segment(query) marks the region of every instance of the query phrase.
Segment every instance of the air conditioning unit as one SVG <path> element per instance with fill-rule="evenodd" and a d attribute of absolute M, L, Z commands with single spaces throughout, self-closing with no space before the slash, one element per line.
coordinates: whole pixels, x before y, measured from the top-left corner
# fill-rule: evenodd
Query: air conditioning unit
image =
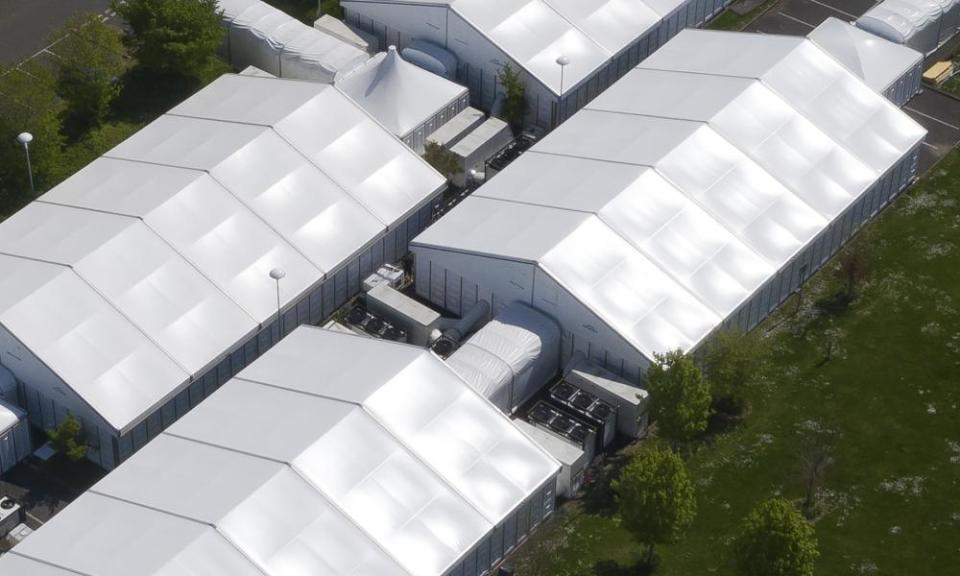
<path fill-rule="evenodd" d="M 588 455 L 587 462 L 591 462 L 596 453 L 597 431 L 594 426 L 575 417 L 565 414 L 556 407 L 545 401 L 539 401 L 527 412 L 527 420 L 535 426 L 545 429 L 570 441 Z"/>
<path fill-rule="evenodd" d="M 427 346 L 431 341 L 432 334 L 440 328 L 441 315 L 437 312 L 388 285 L 381 284 L 368 291 L 365 297 L 366 307 L 368 311 L 389 321 L 407 333 L 410 343 L 420 346 Z"/>
<path fill-rule="evenodd" d="M 378 315 L 368 311 L 364 305 L 357 303 L 346 315 L 345 322 L 349 327 L 370 336 L 381 339 L 402 342 L 407 342 L 407 332 Z"/>
<path fill-rule="evenodd" d="M 387 285 L 395 289 L 399 289 L 403 284 L 405 276 L 403 268 L 390 264 L 384 264 L 375 272 L 366 278 L 363 283 L 363 291 L 367 292 L 380 285 Z"/>
<path fill-rule="evenodd" d="M 617 407 L 601 399 L 596 395 L 566 381 L 561 381 L 551 388 L 549 394 L 551 402 L 558 405 L 570 413 L 595 425 L 598 429 L 598 451 L 603 450 L 611 444 L 615 436 L 617 417 Z"/>
<path fill-rule="evenodd" d="M 4 497 L 0 499 L 0 537 L 4 537 L 20 524 L 22 520 L 23 511 L 21 506 L 14 500 L 8 497 Z"/>

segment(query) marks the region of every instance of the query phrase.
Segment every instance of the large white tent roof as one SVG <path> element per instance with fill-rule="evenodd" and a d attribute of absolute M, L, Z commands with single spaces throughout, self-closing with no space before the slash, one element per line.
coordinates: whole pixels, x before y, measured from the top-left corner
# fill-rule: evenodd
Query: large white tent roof
<path fill-rule="evenodd" d="M 287 272 L 282 287 L 283 306 L 291 303 L 436 194 L 444 184 L 443 178 L 337 89 L 323 84 L 229 75 L 223 77 L 154 122 L 0 225 L 0 322 L 111 425 L 124 432 L 276 314 L 276 288 L 267 271 L 279 266 Z"/>
<path fill-rule="evenodd" d="M 560 466 L 432 353 L 419 348 L 302 326 L 115 471 L 0 561 L 0 570 L 35 564 L 97 576 L 247 576 L 290 576 L 309 574 L 364 576 L 441 576 L 513 511 L 555 476 Z"/>
<path fill-rule="evenodd" d="M 923 60 L 923 54 L 904 45 L 894 43 L 836 18 L 830 16 L 819 26 L 808 34 L 808 38 L 826 51 L 875 90 L 882 93 L 901 77 L 907 71 Z"/>
<path fill-rule="evenodd" d="M 922 140 L 923 129 L 810 41 L 802 38 L 685 30 L 440 221 L 415 239 L 412 244 L 534 262 L 646 356 L 678 347 L 689 351 Z"/>
<path fill-rule="evenodd" d="M 661 20 L 685 4 L 684 0 L 385 0 L 375 0 L 380 3 L 414 5 L 447 5 L 555 94 L 560 92 L 560 72 L 556 59 L 565 55 L 571 62 L 565 67 L 563 91 L 570 91 L 634 42 L 659 25 Z"/>
<path fill-rule="evenodd" d="M 387 51 L 372 58 L 364 65 L 337 82 L 337 86 L 378 120 L 393 133 L 402 138 L 406 136 L 436 114 L 467 94 L 466 88 L 405 61 L 392 45 Z"/>

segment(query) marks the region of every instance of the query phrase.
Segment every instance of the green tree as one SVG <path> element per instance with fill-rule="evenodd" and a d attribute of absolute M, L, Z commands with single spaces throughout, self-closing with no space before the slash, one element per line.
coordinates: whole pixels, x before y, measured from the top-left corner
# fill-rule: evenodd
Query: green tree
<path fill-rule="evenodd" d="M 766 359 L 768 350 L 765 342 L 755 333 L 749 333 L 737 328 L 716 332 L 706 343 L 703 366 L 706 378 L 715 392 L 731 393 L 754 381 L 758 375 Z"/>
<path fill-rule="evenodd" d="M 343 19 L 344 13 L 339 0 L 321 0 L 320 5 L 320 13 L 330 15 L 339 19 Z"/>
<path fill-rule="evenodd" d="M 121 86 L 120 78 L 127 67 L 128 60 L 122 40 L 122 33 L 116 28 L 105 23 L 96 15 L 88 14 L 72 18 L 55 36 L 61 39 L 57 45 L 57 91 L 67 104 L 67 126 L 76 133 L 81 133 L 94 126 L 99 126 L 105 119 L 111 103 L 120 92 Z"/>
<path fill-rule="evenodd" d="M 31 199 L 23 146 L 16 141 L 17 134 L 26 131 L 35 137 L 29 148 L 36 189 L 41 192 L 49 187 L 56 171 L 64 140 L 61 133 L 63 102 L 56 94 L 54 74 L 34 60 L 10 71 L 0 70 L 0 200 L 3 212 L 10 213 Z"/>
<path fill-rule="evenodd" d="M 651 365 L 646 374 L 647 385 L 651 400 L 651 416 L 656 423 L 661 436 L 674 441 L 684 441 L 692 439 L 706 430 L 711 412 L 711 395 L 699 369 L 695 365 L 690 357 L 678 350 L 664 354 L 655 354 L 655 362 Z"/>
<path fill-rule="evenodd" d="M 632 459 L 612 485 L 615 493 L 622 525 L 638 543 L 646 546 L 646 563 L 652 564 L 655 544 L 674 542 L 693 521 L 696 515 L 696 501 L 694 488 L 688 477 L 684 464 L 680 457 L 671 450 L 660 447 L 652 447 L 644 450 Z"/>
<path fill-rule="evenodd" d="M 130 27 L 126 39 L 141 67 L 160 73 L 202 78 L 218 63 L 217 52 L 223 41 L 225 32 L 221 22 L 217 0 L 114 0 L 113 6 Z"/>
<path fill-rule="evenodd" d="M 72 461 L 76 462 L 85 458 L 87 453 L 87 447 L 82 438 L 82 431 L 80 421 L 72 415 L 68 415 L 58 426 L 47 431 L 48 437 L 53 447 L 64 454 Z"/>
<path fill-rule="evenodd" d="M 791 503 L 782 498 L 774 498 L 762 503 L 748 515 L 733 546 L 734 558 L 738 576 L 813 576 L 816 561 L 819 556 L 814 528 L 807 522 Z"/>
<path fill-rule="evenodd" d="M 499 82 L 503 89 L 505 96 L 505 101 L 502 115 L 504 120 L 509 123 L 512 127 L 517 128 L 522 127 L 527 111 L 527 104 L 524 85 L 519 73 L 513 69 L 511 65 L 508 63 L 503 66 L 498 76 Z"/>
<path fill-rule="evenodd" d="M 428 142 L 425 147 L 424 158 L 428 163 L 444 176 L 448 178 L 460 171 L 460 165 L 458 157 L 453 153 L 442 146 L 433 142 Z"/>

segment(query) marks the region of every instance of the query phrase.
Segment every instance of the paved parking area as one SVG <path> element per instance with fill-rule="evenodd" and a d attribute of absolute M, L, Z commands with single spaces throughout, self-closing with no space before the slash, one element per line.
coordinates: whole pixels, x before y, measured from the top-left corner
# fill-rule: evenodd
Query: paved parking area
<path fill-rule="evenodd" d="M 805 35 L 828 18 L 832 16 L 845 21 L 853 21 L 879 2 L 879 0 L 783 0 L 758 19 L 749 25 L 745 30 L 774 34 Z"/>
<path fill-rule="evenodd" d="M 960 101 L 946 94 L 933 90 L 925 89 L 904 106 L 904 111 L 927 129 L 928 134 L 920 154 L 919 167 L 921 175 L 926 173 L 933 165 L 944 157 L 955 147 L 960 143 Z"/>
<path fill-rule="evenodd" d="M 0 0 L 0 65 L 9 66 L 19 63 L 44 49 L 52 32 L 62 26 L 72 15 L 88 12 L 103 14 L 110 8 L 111 0 Z"/>

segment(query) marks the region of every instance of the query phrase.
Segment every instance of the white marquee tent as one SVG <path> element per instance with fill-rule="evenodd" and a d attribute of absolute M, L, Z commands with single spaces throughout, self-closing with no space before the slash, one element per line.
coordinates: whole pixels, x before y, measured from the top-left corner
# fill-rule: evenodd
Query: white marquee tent
<path fill-rule="evenodd" d="M 387 52 L 379 54 L 337 82 L 337 86 L 409 146 L 419 152 L 423 152 L 427 137 L 469 106 L 469 92 L 466 88 L 405 61 L 392 45 Z"/>
<path fill-rule="evenodd" d="M 93 576 L 291 576 L 307 574 L 330 576 L 475 576 L 487 570 L 553 510 L 558 463 L 459 378 L 440 359 L 424 349 L 312 328 L 300 328 L 202 404 L 1 559 L 0 573 L 59 575 L 58 569 Z"/>
<path fill-rule="evenodd" d="M 904 44 L 925 54 L 930 54 L 956 34 L 960 25 L 960 0 L 884 0 L 856 21 L 856 26 L 898 44 Z"/>
<path fill-rule="evenodd" d="M 915 178 L 917 152 L 925 133 L 921 127 L 806 38 L 687 30 L 679 35 L 412 242 L 418 294 L 455 313 L 468 309 L 477 298 L 492 302 L 495 311 L 512 301 L 522 301 L 554 317 L 563 328 L 564 359 L 579 351 L 618 374 L 637 382 L 653 354 L 679 348 L 691 351 L 718 325 L 754 326 L 831 255 L 866 220 Z"/>
<path fill-rule="evenodd" d="M 808 38 L 832 56 L 872 88 L 885 96 L 897 105 L 902 106 L 920 91 L 923 68 L 923 54 L 907 46 L 896 44 L 835 18 L 830 17 L 808 35 Z"/>
<path fill-rule="evenodd" d="M 29 455 L 32 451 L 29 427 L 25 413 L 17 407 L 0 399 L 0 474 L 3 474 Z"/>
<path fill-rule="evenodd" d="M 282 11 L 259 0 L 219 0 L 223 23 L 227 30 L 226 52 L 227 60 L 237 68 L 242 69 L 251 65 L 279 77 L 300 79 L 331 83 L 341 74 L 349 72 L 366 61 L 369 57 L 364 51 L 351 44 L 296 20 Z"/>
<path fill-rule="evenodd" d="M 683 28 L 699 26 L 723 9 L 731 0 L 342 0 L 348 23 L 377 36 L 383 44 L 394 44 L 404 49 L 412 40 L 429 41 L 454 53 L 461 60 L 458 78 L 468 86 L 475 101 L 482 109 L 491 110 L 498 91 L 498 75 L 502 66 L 508 62 L 524 75 L 532 122 L 550 128 L 568 117 Z M 561 87 L 561 68 L 556 61 L 561 56 L 568 58 Z"/>
<path fill-rule="evenodd" d="M 463 379 L 505 413 L 511 413 L 535 394 L 560 370 L 560 329 L 553 320 L 525 305 L 515 302 L 504 308 L 498 315 L 479 330 L 447 359 L 448 363 Z"/>
<path fill-rule="evenodd" d="M 229 74 L 220 79 L 151 124 L 0 225 L 0 349 L 5 350 L 4 363 L 23 383 L 20 397 L 38 426 L 51 427 L 69 411 L 80 417 L 93 443 L 92 457 L 108 468 L 122 461 L 271 345 L 277 336 L 277 286 L 267 273 L 277 266 L 287 272 L 279 287 L 284 332 L 304 322 L 319 322 L 359 290 L 361 279 L 381 264 L 404 256 L 408 239 L 426 226 L 445 180 L 342 93 L 330 85 Z"/>

